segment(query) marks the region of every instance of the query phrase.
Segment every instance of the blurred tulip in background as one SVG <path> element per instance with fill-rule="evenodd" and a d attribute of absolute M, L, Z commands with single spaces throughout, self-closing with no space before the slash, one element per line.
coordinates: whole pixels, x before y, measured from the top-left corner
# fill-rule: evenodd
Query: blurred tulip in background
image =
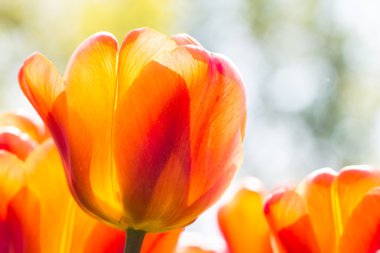
<path fill-rule="evenodd" d="M 43 125 L 20 113 L 7 113 L 0 115 L 0 247 L 0 253 L 79 252 L 96 252 L 100 253 L 113 252 L 123 252 L 125 237 L 125 233 L 102 224 L 82 211 L 71 196 L 64 176 L 64 172 L 56 147 Z M 145 241 L 141 252 L 148 253 L 170 252 L 175 249 L 180 230 L 174 230 L 174 232 L 148 235 Z"/>
<path fill-rule="evenodd" d="M 284 248 L 284 252 L 291 253 L 306 252 L 304 253 L 327 252 L 351 253 L 358 252 L 377 252 L 380 248 L 379 240 L 380 212 L 380 170 L 367 166 L 352 166 L 344 168 L 338 173 L 330 169 L 323 169 L 313 172 L 296 188 L 283 189 L 270 195 L 265 205 L 265 212 L 268 222 L 277 242 Z"/>

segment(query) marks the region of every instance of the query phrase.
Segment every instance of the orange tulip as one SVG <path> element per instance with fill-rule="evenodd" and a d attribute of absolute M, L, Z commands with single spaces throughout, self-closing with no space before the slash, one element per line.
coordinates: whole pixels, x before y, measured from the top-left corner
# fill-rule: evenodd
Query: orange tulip
<path fill-rule="evenodd" d="M 304 180 L 298 188 L 290 189 L 284 189 L 271 195 L 266 203 L 265 211 L 268 222 L 276 237 L 277 242 L 281 244 L 287 253 L 301 252 L 305 253 L 328 252 L 348 253 L 361 252 L 376 253 L 380 248 L 380 186 L 380 170 L 365 166 L 350 166 L 342 169 L 338 174 L 330 169 L 317 170 Z"/>
<path fill-rule="evenodd" d="M 23 161 L 37 144 L 37 140 L 43 137 L 39 135 L 41 128 L 28 119 L 18 114 L 9 114 L 0 115 L 0 252 L 4 253 L 13 252 L 22 252 L 25 248 L 23 244 L 26 238 L 22 236 L 29 228 L 22 223 L 18 222 L 18 219 L 12 218 L 10 204 L 25 183 L 25 170 Z"/>
<path fill-rule="evenodd" d="M 86 214 L 81 210 L 72 197 L 66 183 L 64 173 L 58 153 L 51 139 L 47 139 L 47 135 L 42 125 L 37 125 L 27 117 L 15 114 L 2 114 L 0 118 L 0 253 L 12 253 L 28 252 L 32 253 L 47 252 L 89 252 L 93 253 L 122 252 L 125 236 L 121 231 L 107 227 Z M 142 252 L 173 252 L 180 232 L 177 230 L 170 233 L 149 235 L 144 243 Z"/>
<path fill-rule="evenodd" d="M 273 252 L 270 240 L 270 231 L 263 210 L 263 187 L 260 181 L 255 178 L 249 178 L 241 189 L 237 193 L 231 201 L 219 209 L 218 217 L 220 228 L 224 236 L 228 246 L 229 253 L 250 253 L 254 252 L 267 253 Z"/>
<path fill-rule="evenodd" d="M 24 92 L 50 129 L 60 152 L 65 167 L 67 180 L 75 198 L 86 211 L 108 223 L 123 230 L 131 229 L 152 232 L 159 232 L 184 226 L 194 221 L 200 214 L 217 200 L 228 186 L 240 163 L 246 110 L 244 92 L 240 78 L 231 63 L 222 56 L 208 52 L 189 36 L 179 35 L 168 37 L 150 29 L 138 29 L 128 33 L 120 48 L 112 35 L 105 33 L 95 34 L 81 44 L 72 57 L 63 78 L 52 63 L 39 53 L 35 53 L 26 60 L 19 73 L 19 82 Z"/>

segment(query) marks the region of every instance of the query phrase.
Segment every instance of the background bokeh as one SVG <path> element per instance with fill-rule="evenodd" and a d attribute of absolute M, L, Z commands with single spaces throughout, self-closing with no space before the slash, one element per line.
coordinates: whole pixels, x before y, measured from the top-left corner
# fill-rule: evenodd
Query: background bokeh
<path fill-rule="evenodd" d="M 319 0 L 135 0 L 65 0 L 0 0 L 0 112 L 23 108 L 33 111 L 19 89 L 17 82 L 17 72 L 24 59 L 34 51 L 40 51 L 51 59 L 63 74 L 68 59 L 78 44 L 90 35 L 101 30 L 110 31 L 121 41 L 129 29 L 148 26 L 167 34 L 187 32 L 201 42 L 208 50 L 221 53 L 229 57 L 240 70 L 246 87 L 248 106 L 248 116 L 245 149 L 245 161 L 232 187 L 238 185 L 241 178 L 251 175 L 261 178 L 267 189 L 299 180 L 312 170 L 322 167 L 340 168 L 345 165 L 366 163 L 380 166 L 380 2 L 376 0 Z M 189 230 L 209 233 L 217 231 L 214 208 L 192 225 Z"/>

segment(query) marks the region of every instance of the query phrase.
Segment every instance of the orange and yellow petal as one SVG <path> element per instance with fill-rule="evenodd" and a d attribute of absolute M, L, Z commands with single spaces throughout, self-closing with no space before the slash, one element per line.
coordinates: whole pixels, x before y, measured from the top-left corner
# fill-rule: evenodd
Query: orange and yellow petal
<path fill-rule="evenodd" d="M 380 187 L 375 187 L 366 194 L 359 203 L 357 207 L 352 211 L 351 215 L 348 219 L 339 244 L 339 252 L 346 253 L 352 253 L 363 252 L 374 253 L 380 250 L 380 201 Z"/>
<path fill-rule="evenodd" d="M 166 67 L 152 61 L 146 66 L 124 96 L 119 98 L 118 105 L 116 109 L 114 137 L 115 141 L 115 158 L 120 186 L 124 194 L 123 199 L 125 210 L 129 210 L 131 217 L 126 217 L 128 224 L 137 229 L 155 231 L 156 227 L 167 226 L 171 224 L 158 224 L 162 222 L 170 222 L 171 216 L 175 216 L 184 204 L 184 199 L 187 194 L 187 189 L 190 166 L 189 133 L 189 99 L 186 85 L 180 76 Z M 139 224 L 140 220 L 147 224 Z"/>
<path fill-rule="evenodd" d="M 8 202 L 13 198 L 22 187 L 24 183 L 25 177 L 25 173 L 26 169 L 22 161 L 15 155 L 4 150 L 0 150 L 0 201 L 0 220 L 5 218 L 8 206 Z"/>
<path fill-rule="evenodd" d="M 337 217 L 334 212 L 339 212 L 339 207 L 335 206 L 340 203 L 335 201 L 336 196 L 333 196 L 333 191 L 332 186 L 337 173 L 331 169 L 321 169 L 313 172 L 304 180 L 299 189 L 304 199 L 312 225 L 320 247 L 321 252 L 334 252 L 338 239 L 334 224 Z"/>
<path fill-rule="evenodd" d="M 176 43 L 166 36 L 156 31 L 146 28 L 131 30 L 126 36 L 121 46 L 120 51 L 118 65 L 118 93 L 120 97 L 123 97 L 145 66 L 163 52 L 172 50 L 176 47 Z"/>
<path fill-rule="evenodd" d="M 313 253 L 320 252 L 319 246 L 312 225 L 305 203 L 301 195 L 292 190 L 282 190 L 271 195 L 265 204 L 265 214 L 269 225 L 274 234 L 277 243 L 280 243 L 287 253 L 297 253 L 301 252 L 306 253 Z"/>
<path fill-rule="evenodd" d="M 28 57 L 25 61 L 19 72 L 18 80 L 22 90 L 44 121 L 46 121 L 57 97 L 64 91 L 65 86 L 62 78 L 55 67 L 53 63 L 44 56 L 39 53 L 35 53 Z"/>
<path fill-rule="evenodd" d="M 120 207 L 120 190 L 118 186 L 117 177 L 113 162 L 113 156 L 112 145 L 113 141 L 112 132 L 112 126 L 114 122 L 114 109 L 117 98 L 117 80 L 116 73 L 117 69 L 118 47 L 116 39 L 108 33 L 99 33 L 92 36 L 82 43 L 74 53 L 66 70 L 65 74 L 67 101 L 67 116 L 65 128 L 61 129 L 67 140 L 68 156 L 67 175 L 69 184 L 75 196 L 85 209 L 89 209 L 98 216 L 106 213 L 110 216 L 115 216 Z"/>
<path fill-rule="evenodd" d="M 40 233 L 41 247 L 41 252 L 82 252 L 85 240 L 90 232 L 90 228 L 96 224 L 96 220 L 84 213 L 75 202 L 71 195 L 66 182 L 63 168 L 61 164 L 60 158 L 52 140 L 48 140 L 34 150 L 26 160 L 26 167 L 32 169 L 28 176 L 27 188 L 35 195 L 39 205 L 40 213 L 40 217 L 39 222 L 36 222 L 35 227 L 39 229 Z"/>
<path fill-rule="evenodd" d="M 39 200 L 35 194 L 26 187 L 24 185 L 11 200 L 8 205 L 6 220 L 7 226 L 7 232 L 10 244 L 10 251 L 4 251 L 7 252 L 20 252 L 18 253 L 27 252 L 49 252 L 47 251 L 42 251 L 44 241 L 42 240 L 43 236 L 40 229 L 41 213 Z"/>
<path fill-rule="evenodd" d="M 205 197 L 210 199 L 198 205 L 207 207 L 214 203 L 225 190 L 228 186 L 237 169 L 240 165 L 242 161 L 242 143 L 244 134 L 245 120 L 245 105 L 244 92 L 240 83 L 233 80 L 228 76 L 223 75 L 220 73 L 214 75 L 207 87 L 202 92 L 206 92 L 210 94 L 201 93 L 204 97 L 198 97 L 194 92 L 197 88 L 194 89 L 190 88 L 191 106 L 192 115 L 190 124 L 191 134 L 192 166 L 197 169 L 192 170 L 188 201 L 190 203 L 194 203 L 200 201 Z M 207 102 L 201 106 L 202 99 Z M 202 106 L 204 110 L 198 111 Z M 212 79 L 216 77 L 216 81 Z"/>
<path fill-rule="evenodd" d="M 340 212 L 341 216 L 339 217 L 341 226 L 340 231 L 342 232 L 346 223 L 352 212 L 356 207 L 368 191 L 372 188 L 380 185 L 380 170 L 376 168 L 368 166 L 350 166 L 342 169 L 336 179 L 334 185 L 339 201 Z"/>
<path fill-rule="evenodd" d="M 231 253 L 246 253 L 257 252 L 268 253 L 272 252 L 270 241 L 270 231 L 263 210 L 263 199 L 261 186 L 257 179 L 251 178 L 246 184 L 235 196 L 232 201 L 219 209 L 218 218 L 220 227 Z"/>
<path fill-rule="evenodd" d="M 233 66 L 224 58 L 209 53 L 202 48 L 191 45 L 185 45 L 177 48 L 171 52 L 162 53 L 156 60 L 179 74 L 185 81 L 189 89 L 190 103 L 190 132 L 191 162 L 193 169 L 191 170 L 188 200 L 189 205 L 206 208 L 217 199 L 221 192 L 225 190 L 241 161 L 241 147 L 245 118 L 245 104 L 244 91 L 237 73 Z M 197 210 L 191 214 L 195 219 Z"/>

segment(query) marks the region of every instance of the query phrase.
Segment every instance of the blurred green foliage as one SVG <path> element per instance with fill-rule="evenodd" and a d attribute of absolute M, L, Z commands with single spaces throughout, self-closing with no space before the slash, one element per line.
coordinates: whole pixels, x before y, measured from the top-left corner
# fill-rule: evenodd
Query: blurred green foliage
<path fill-rule="evenodd" d="M 373 147 L 371 142 L 379 104 L 379 89 L 379 84 L 373 79 L 369 85 L 362 79 L 366 78 L 363 72 L 354 71 L 358 68 L 358 61 L 351 56 L 357 49 L 353 44 L 355 40 L 354 33 L 342 26 L 337 17 L 336 5 L 329 1 L 305 0 L 246 0 L 248 8 L 244 10 L 250 24 L 251 31 L 259 49 L 263 56 L 266 66 L 260 86 L 259 105 L 264 108 L 265 118 L 273 124 L 286 124 L 289 120 L 307 131 L 297 131 L 297 126 L 288 132 L 292 136 L 294 152 L 289 153 L 294 161 L 290 165 L 298 170 L 306 172 L 317 168 L 309 166 L 332 166 L 336 169 L 351 164 L 373 162 Z M 299 66 L 299 69 L 309 68 L 316 73 L 314 80 L 302 80 L 304 88 L 288 89 L 287 92 L 291 93 L 297 90 L 301 93 L 291 95 L 284 93 L 279 96 L 289 99 L 279 103 L 276 94 L 274 78 L 281 70 L 293 65 Z M 308 83 L 313 83 L 315 91 L 308 104 L 295 109 L 287 106 L 292 102 L 291 98 L 301 97 L 304 93 L 308 94 Z M 305 155 L 304 151 L 306 143 L 310 143 L 309 154 Z M 289 83 L 286 79 L 282 83 Z"/>
<path fill-rule="evenodd" d="M 0 45 L 2 56 L 0 60 L 0 93 L 4 94 L 0 100 L 0 108 L 8 107 L 10 102 L 15 107 L 14 100 L 8 97 L 10 89 L 15 93 L 19 94 L 16 87 L 18 69 L 25 58 L 35 51 L 42 52 L 57 65 L 59 71 L 63 73 L 67 62 L 71 54 L 80 42 L 92 34 L 101 31 L 107 31 L 114 34 L 121 41 L 128 31 L 135 28 L 148 26 L 166 33 L 172 32 L 175 15 L 173 7 L 173 0 L 161 0 L 157 1 L 151 0 L 97 0 L 93 1 L 87 0 L 36 0 L 32 1 L 22 0 L 2 0 L 0 6 Z"/>

